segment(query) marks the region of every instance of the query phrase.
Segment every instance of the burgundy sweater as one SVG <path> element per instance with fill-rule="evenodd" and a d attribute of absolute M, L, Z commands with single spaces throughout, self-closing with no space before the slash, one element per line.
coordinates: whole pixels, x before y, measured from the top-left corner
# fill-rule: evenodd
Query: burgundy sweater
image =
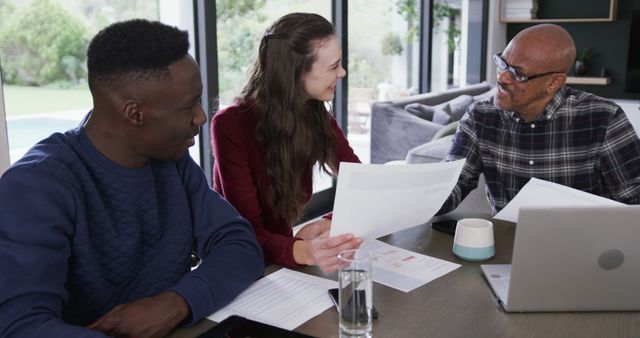
<path fill-rule="evenodd" d="M 258 241 L 262 247 L 267 264 L 276 264 L 287 267 L 298 267 L 293 256 L 293 243 L 300 238 L 293 237 L 292 228 L 281 218 L 275 215 L 268 200 L 269 180 L 266 173 L 265 162 L 265 152 L 257 141 L 255 133 L 260 114 L 255 106 L 242 103 L 237 103 L 218 112 L 214 117 L 211 124 L 212 146 L 215 159 L 213 171 L 214 189 L 222 195 L 253 225 Z M 331 125 L 336 136 L 336 152 L 339 162 L 360 162 L 334 118 L 331 116 Z M 312 177 L 306 174 L 301 181 L 308 199 L 312 196 Z"/>

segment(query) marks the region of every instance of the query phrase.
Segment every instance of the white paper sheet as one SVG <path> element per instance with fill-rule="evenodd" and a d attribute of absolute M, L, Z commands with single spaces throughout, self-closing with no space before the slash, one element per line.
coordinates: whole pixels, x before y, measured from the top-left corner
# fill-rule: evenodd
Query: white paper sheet
<path fill-rule="evenodd" d="M 355 236 L 372 239 L 426 222 L 439 210 L 450 194 L 456 183 L 466 160 L 462 159 L 457 161 L 421 164 L 401 165 L 383 165 L 377 164 L 341 163 L 334 205 L 331 236 L 352 232 Z"/>
<path fill-rule="evenodd" d="M 622 203 L 575 189 L 559 184 L 535 178 L 531 178 L 529 181 L 518 193 L 494 218 L 517 223 L 519 211 L 520 207 L 585 207 L 594 206 L 625 205 Z"/>
<path fill-rule="evenodd" d="M 337 282 L 330 280 L 283 268 L 258 280 L 242 293 L 231 303 L 208 317 L 212 321 L 220 322 L 231 315 L 237 315 L 285 329 L 292 330 L 305 322 L 321 313 L 333 305 L 327 293 L 328 289 L 337 287 Z"/>
<path fill-rule="evenodd" d="M 375 282 L 406 292 L 410 291 L 442 276 L 460 267 L 460 265 L 393 246 L 377 240 L 367 240 L 361 245 L 360 249 L 369 251 L 375 253 L 375 258 L 372 265 L 373 266 L 372 277 Z"/>

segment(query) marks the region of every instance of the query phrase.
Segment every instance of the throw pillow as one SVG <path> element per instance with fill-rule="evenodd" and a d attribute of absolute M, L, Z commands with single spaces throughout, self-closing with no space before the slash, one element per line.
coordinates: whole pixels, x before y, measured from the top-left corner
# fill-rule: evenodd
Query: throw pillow
<path fill-rule="evenodd" d="M 497 91 L 497 87 L 493 87 L 493 88 L 484 93 L 474 96 L 473 97 L 474 102 L 479 102 L 491 99 L 494 97 Z"/>
<path fill-rule="evenodd" d="M 450 120 L 451 122 L 460 120 L 465 113 L 467 108 L 470 104 L 474 102 L 473 98 L 469 95 L 461 95 L 447 102 L 444 109 L 450 116 Z"/>
<path fill-rule="evenodd" d="M 448 113 L 446 109 L 447 103 L 445 103 L 434 106 L 434 112 L 432 121 L 435 123 L 442 124 L 440 125 L 445 125 L 452 121 L 450 114 Z"/>
<path fill-rule="evenodd" d="M 410 103 L 412 104 L 407 104 L 404 109 L 408 112 L 412 114 L 425 120 L 432 121 L 434 113 L 434 107 L 418 103 Z"/>

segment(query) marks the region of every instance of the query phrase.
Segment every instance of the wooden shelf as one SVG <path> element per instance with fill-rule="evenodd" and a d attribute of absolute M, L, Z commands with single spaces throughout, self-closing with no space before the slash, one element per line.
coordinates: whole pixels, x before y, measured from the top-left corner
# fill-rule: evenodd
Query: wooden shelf
<path fill-rule="evenodd" d="M 500 22 L 507 23 L 560 23 L 564 22 L 569 23 L 584 23 L 607 22 L 611 22 L 616 20 L 617 10 L 617 0 L 610 0 L 609 9 L 609 16 L 600 18 L 551 18 L 547 19 L 543 18 L 530 19 L 516 18 L 504 18 L 504 2 L 509 0 L 500 0 Z"/>
<path fill-rule="evenodd" d="M 608 85 L 610 82 L 610 77 L 578 77 L 568 76 L 566 82 L 568 84 L 592 85 Z"/>

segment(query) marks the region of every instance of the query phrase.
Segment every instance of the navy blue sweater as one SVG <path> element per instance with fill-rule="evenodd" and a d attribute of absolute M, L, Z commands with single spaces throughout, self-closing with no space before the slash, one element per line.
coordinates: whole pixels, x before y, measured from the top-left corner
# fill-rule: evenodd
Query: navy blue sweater
<path fill-rule="evenodd" d="M 202 171 L 187 153 L 177 162 L 152 161 L 141 169 L 129 169 L 111 162 L 92 145 L 81 127 L 62 134 L 55 134 L 39 143 L 0 178 L 0 336 L 41 337 L 78 337 L 103 336 L 98 332 L 83 328 L 117 305 L 172 289 L 182 295 L 190 307 L 192 315 L 185 324 L 191 324 L 224 306 L 262 274 L 264 267 L 262 253 L 250 226 L 231 206 L 209 187 Z M 197 269 L 190 271 L 190 255 L 193 249 L 203 260 Z"/>

